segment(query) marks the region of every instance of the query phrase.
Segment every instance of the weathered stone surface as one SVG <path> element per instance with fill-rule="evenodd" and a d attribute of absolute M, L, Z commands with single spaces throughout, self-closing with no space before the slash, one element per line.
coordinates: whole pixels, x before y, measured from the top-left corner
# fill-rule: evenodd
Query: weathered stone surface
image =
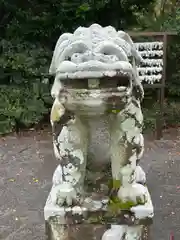
<path fill-rule="evenodd" d="M 52 201 L 52 196 L 53 192 L 51 191 L 47 200 L 44 210 L 44 216 L 46 221 L 53 218 L 56 218 L 59 224 L 66 224 L 68 218 L 68 222 L 72 224 L 78 224 L 82 223 L 89 224 L 93 223 L 94 224 L 111 224 L 130 225 L 128 226 L 137 225 L 142 225 L 147 226 L 152 223 L 153 211 L 153 207 L 149 193 L 148 194 L 148 201 L 145 205 L 129 206 L 122 203 L 117 202 L 112 202 L 108 197 L 103 195 L 103 191 L 99 193 L 98 184 L 96 188 L 96 192 L 91 192 L 85 199 L 81 206 L 77 206 L 75 205 L 70 207 L 66 206 L 59 206 Z"/>
<path fill-rule="evenodd" d="M 100 240 L 103 234 L 106 229 L 106 227 L 105 225 L 101 225 L 83 224 L 67 226 L 61 225 L 57 223 L 51 222 L 46 222 L 46 234 L 47 240 L 76 240 L 76 239 L 80 240 L 84 240 L 84 239 L 88 240 L 97 239 L 95 240 Z M 57 229 L 57 231 L 53 230 L 56 229 Z"/>
<path fill-rule="evenodd" d="M 144 95 L 143 88 L 138 76 L 137 65 L 142 59 L 129 35 L 122 31 L 117 31 L 110 26 L 104 28 L 97 24 L 93 24 L 88 28 L 79 27 L 73 34 L 65 33 L 59 38 L 55 48 L 50 68 L 50 73 L 56 76 L 51 92 L 54 102 L 51 113 L 51 122 L 53 133 L 53 144 L 55 155 L 60 163 L 53 174 L 53 185 L 44 209 L 45 220 L 54 224 L 56 220 L 62 225 L 91 223 L 102 224 L 111 224 L 112 229 L 104 233 L 105 239 L 110 239 L 109 233 L 114 235 L 115 240 L 119 238 L 141 240 L 143 225 L 147 224 L 147 219 L 153 219 L 153 207 L 148 189 L 145 185 L 146 177 L 141 167 L 137 166 L 144 152 L 144 139 L 142 134 L 143 118 L 140 103 Z M 97 134 L 97 127 L 106 133 L 107 143 L 104 148 L 104 164 L 108 158 L 111 164 L 106 170 L 101 172 L 100 176 L 94 175 L 93 164 L 103 160 L 96 161 L 98 154 L 98 150 L 88 156 L 89 151 Z M 58 239 L 57 226 L 52 225 L 51 230 L 53 237 Z M 90 180 L 87 175 L 88 171 L 94 179 Z M 102 153 L 103 149 L 100 144 L 97 148 Z M 120 225 L 115 229 L 112 225 L 114 223 Z M 67 229 L 64 234 L 63 238 L 67 238 Z M 115 230 L 120 231 L 115 235 Z M 62 227 L 58 230 L 62 233 Z M 107 123 L 103 126 L 98 124 Z M 94 160 L 92 154 L 96 155 Z"/>
<path fill-rule="evenodd" d="M 89 229 L 90 234 L 88 236 L 89 239 L 94 239 L 94 237 L 101 233 L 101 238 L 105 231 L 107 226 L 109 227 L 114 224 L 122 226 L 126 225 L 130 227 L 141 226 L 145 226 L 148 228 L 152 223 L 153 206 L 149 195 L 149 204 L 140 206 L 140 213 L 136 219 L 136 215 L 129 211 L 129 209 L 121 210 L 119 206 L 111 205 L 109 202 L 109 198 L 106 194 L 109 192 L 109 188 L 107 184 L 111 178 L 110 177 L 110 169 L 108 164 L 103 172 L 99 172 L 97 167 L 91 164 L 91 172 L 86 177 L 86 197 L 84 201 L 81 206 L 70 206 L 72 207 L 54 205 L 51 196 L 51 191 L 50 193 L 45 206 L 44 211 L 46 223 L 46 233 L 50 240 L 52 239 L 56 240 L 56 238 L 59 239 L 56 235 L 60 235 L 62 240 L 66 239 L 69 240 L 72 229 L 79 229 L 73 239 L 79 239 L 79 235 L 86 233 L 85 229 Z M 97 227 L 102 230 L 92 234 L 93 229 Z M 143 236 L 148 235 L 144 233 L 144 227 L 142 231 Z M 147 211 L 149 211 L 149 218 L 143 216 L 148 216 Z M 62 235 L 62 231 L 64 232 L 64 236 Z"/>

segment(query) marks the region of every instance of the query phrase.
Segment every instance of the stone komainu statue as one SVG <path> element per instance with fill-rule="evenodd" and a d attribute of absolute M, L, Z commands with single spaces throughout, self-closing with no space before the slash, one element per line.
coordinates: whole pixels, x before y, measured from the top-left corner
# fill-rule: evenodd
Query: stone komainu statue
<path fill-rule="evenodd" d="M 143 98 L 144 94 L 142 86 L 139 80 L 136 67 L 142 60 L 129 35 L 122 31 L 117 31 L 112 27 L 102 27 L 96 24 L 92 24 L 89 28 L 79 27 L 73 34 L 67 33 L 61 35 L 56 45 L 50 68 L 50 73 L 56 77 L 51 91 L 54 101 L 51 113 L 51 121 L 53 132 L 53 141 L 55 156 L 60 162 L 53 176 L 53 181 L 52 202 L 60 206 L 82 205 L 84 200 L 84 180 L 86 172 L 86 167 L 88 151 L 88 147 L 91 143 L 93 132 L 98 129 L 92 129 L 91 123 L 98 124 L 103 118 L 107 123 L 109 141 L 109 145 L 106 151 L 110 158 L 111 164 L 113 183 L 118 183 L 118 187 L 117 196 L 121 202 L 133 202 L 134 205 L 147 203 L 147 194 L 146 189 L 141 183 L 145 183 L 145 175 L 143 171 L 137 164 L 138 160 L 142 157 L 144 149 L 144 139 L 142 133 L 143 115 L 142 115 L 140 103 Z"/>

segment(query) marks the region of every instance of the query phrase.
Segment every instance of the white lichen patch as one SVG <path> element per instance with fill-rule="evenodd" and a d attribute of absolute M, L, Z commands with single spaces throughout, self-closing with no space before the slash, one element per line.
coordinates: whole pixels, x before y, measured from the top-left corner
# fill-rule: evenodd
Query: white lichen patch
<path fill-rule="evenodd" d="M 53 142 L 54 154 L 56 158 L 57 159 L 61 159 L 61 156 L 64 154 L 60 154 L 60 151 L 59 153 L 57 146 L 55 142 Z"/>
<path fill-rule="evenodd" d="M 63 180 L 62 166 L 60 165 L 59 164 L 54 172 L 52 182 L 53 182 L 53 186 L 54 184 L 55 186 L 59 184 L 62 184 Z"/>
<path fill-rule="evenodd" d="M 84 158 L 83 153 L 81 149 L 76 149 L 72 151 L 71 154 L 73 157 L 77 157 L 80 161 L 80 164 L 83 164 L 84 160 Z"/>
<path fill-rule="evenodd" d="M 136 120 L 137 120 L 141 125 L 143 121 L 143 117 L 142 113 L 141 108 L 140 108 L 136 106 L 132 103 L 130 103 L 126 109 L 126 111 L 129 111 L 127 112 L 133 115 L 135 115 Z"/>
<path fill-rule="evenodd" d="M 72 207 L 72 214 L 77 214 L 82 215 L 83 211 L 81 207 L 77 206 L 73 206 L 75 207 Z"/>
<path fill-rule="evenodd" d="M 131 131 L 132 130 L 133 131 L 135 127 L 135 120 L 132 118 L 127 118 L 121 125 L 122 131 L 127 132 Z"/>
<path fill-rule="evenodd" d="M 126 138 L 129 143 L 131 143 L 135 137 L 138 137 L 141 133 L 141 129 L 139 127 L 135 126 L 133 127 L 135 128 L 129 128 L 131 129 L 127 130 L 126 134 Z"/>
<path fill-rule="evenodd" d="M 140 167 L 142 166 L 136 166 L 135 173 L 134 172 L 135 177 L 135 181 L 138 183 L 145 184 L 146 182 L 146 175 L 142 168 Z"/>

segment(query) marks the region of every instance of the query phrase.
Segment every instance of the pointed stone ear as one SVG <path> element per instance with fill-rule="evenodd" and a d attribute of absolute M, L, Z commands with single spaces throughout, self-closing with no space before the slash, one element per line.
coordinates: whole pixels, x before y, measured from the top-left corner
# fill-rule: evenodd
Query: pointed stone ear
<path fill-rule="evenodd" d="M 56 74 L 56 69 L 59 63 L 58 62 L 58 58 L 61 53 L 62 53 L 66 46 L 68 46 L 70 39 L 71 38 L 73 34 L 69 33 L 65 33 L 61 35 L 58 40 L 55 46 L 51 63 L 49 70 L 49 74 L 54 75 Z M 63 47 L 60 47 L 62 43 L 63 43 Z"/>
<path fill-rule="evenodd" d="M 119 37 L 123 39 L 130 44 L 131 48 L 131 51 L 132 55 L 135 59 L 137 65 L 141 64 L 143 61 L 143 59 L 138 51 L 137 51 L 135 46 L 131 38 L 128 33 L 127 33 L 123 31 L 118 31 L 118 33 Z"/>
<path fill-rule="evenodd" d="M 59 79 L 58 76 L 56 76 L 51 90 L 51 96 L 54 98 L 58 98 L 58 97 L 60 93 L 63 88 L 63 85 Z"/>
<path fill-rule="evenodd" d="M 53 56 L 49 70 L 49 74 L 51 75 L 55 75 L 56 71 L 55 69 L 55 65 L 54 56 Z"/>

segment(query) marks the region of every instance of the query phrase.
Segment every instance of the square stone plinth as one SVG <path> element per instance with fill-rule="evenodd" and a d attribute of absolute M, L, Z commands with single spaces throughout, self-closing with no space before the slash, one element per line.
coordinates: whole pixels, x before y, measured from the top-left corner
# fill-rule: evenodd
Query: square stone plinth
<path fill-rule="evenodd" d="M 150 239 L 149 230 L 149 226 L 134 226 L 119 225 L 119 228 L 123 228 L 125 230 L 121 233 L 117 234 L 112 232 L 112 228 L 110 226 L 102 224 L 88 224 L 82 223 L 84 224 L 66 225 L 68 224 L 64 225 L 58 223 L 57 219 L 53 218 L 49 221 L 46 221 L 46 240 L 148 240 Z"/>
<path fill-rule="evenodd" d="M 149 236 L 149 228 L 152 223 L 152 219 L 154 214 L 154 211 L 150 195 L 147 187 L 143 184 L 147 200 L 144 205 L 128 206 L 127 210 L 125 205 L 120 209 L 119 205 L 112 204 L 110 195 L 111 189 L 111 185 L 106 184 L 111 181 L 111 174 L 109 174 L 109 168 L 105 169 L 104 172 L 93 172 L 91 167 L 91 172 L 89 172 L 88 177 L 85 183 L 85 197 L 84 201 L 81 205 L 68 207 L 55 205 L 53 200 L 53 186 L 48 198 L 44 210 L 44 216 L 46 224 L 46 240 L 120 240 L 147 240 Z"/>
<path fill-rule="evenodd" d="M 46 234 L 47 240 L 84 240 L 84 239 L 89 240 L 116 240 L 116 235 L 118 236 L 117 240 L 148 240 L 148 229 L 152 222 L 153 212 L 153 208 L 151 200 L 149 194 L 149 201 L 144 205 L 139 205 L 128 210 L 121 210 L 115 213 L 109 210 L 109 202 L 107 196 L 103 196 L 103 198 L 99 199 L 91 197 L 87 197 L 84 201 L 82 206 L 62 207 L 53 204 L 51 198 L 51 193 L 50 193 L 45 206 L 44 211 L 44 215 L 46 223 Z M 114 226 L 118 226 L 119 230 L 118 229 L 114 230 L 110 229 Z"/>

